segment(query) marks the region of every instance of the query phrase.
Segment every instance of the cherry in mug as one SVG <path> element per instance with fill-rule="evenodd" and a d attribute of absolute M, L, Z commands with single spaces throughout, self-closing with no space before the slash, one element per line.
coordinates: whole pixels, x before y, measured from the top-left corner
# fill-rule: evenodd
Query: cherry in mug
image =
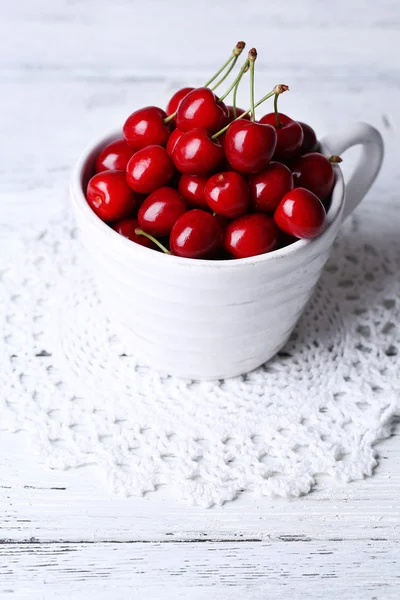
<path fill-rule="evenodd" d="M 95 161 L 95 171 L 87 186 L 87 200 L 96 215 L 121 235 L 152 250 L 187 258 L 236 260 L 271 252 L 303 238 L 314 238 L 322 233 L 326 224 L 326 212 L 335 181 L 335 166 L 341 159 L 335 156 L 327 158 L 318 152 L 317 137 L 312 127 L 278 111 L 278 100 L 290 88 L 280 83 L 258 101 L 254 100 L 254 81 L 257 52 L 252 48 L 231 84 L 218 95 L 215 90 L 221 87 L 235 66 L 245 46 L 244 42 L 238 42 L 228 60 L 203 86 L 182 88 L 174 93 L 166 107 L 148 106 L 133 111 L 122 125 L 122 136 L 102 149 Z M 249 70 L 249 106 L 247 110 L 237 106 L 236 95 L 244 75 Z M 258 118 L 255 110 L 269 99 L 273 99 L 273 109 Z M 232 104 L 224 103 L 231 94 Z"/>

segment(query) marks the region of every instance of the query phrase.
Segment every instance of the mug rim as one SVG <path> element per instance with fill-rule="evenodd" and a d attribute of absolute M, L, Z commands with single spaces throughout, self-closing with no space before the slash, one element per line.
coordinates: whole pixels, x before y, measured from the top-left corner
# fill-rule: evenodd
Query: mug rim
<path fill-rule="evenodd" d="M 107 134 L 97 138 L 89 143 L 76 162 L 73 168 L 70 180 L 70 194 L 76 209 L 84 219 L 106 239 L 120 247 L 120 249 L 132 254 L 142 254 L 143 258 L 158 260 L 167 260 L 169 264 L 177 266 L 197 266 L 221 269 L 251 265 L 267 262 L 281 261 L 295 255 L 318 252 L 324 248 L 324 242 L 326 238 L 331 239 L 330 231 L 341 217 L 344 209 L 345 189 L 342 171 L 338 164 L 334 165 L 336 179 L 332 194 L 331 204 L 327 216 L 327 222 L 324 231 L 317 237 L 313 239 L 301 239 L 289 245 L 267 253 L 245 258 L 235 258 L 231 260 L 219 259 L 190 259 L 154 251 L 153 249 L 135 243 L 119 234 L 96 215 L 87 202 L 83 186 L 83 179 L 87 165 L 90 159 L 94 160 L 95 155 L 109 143 L 122 137 L 122 131 L 114 129 Z M 326 144 L 320 143 L 322 153 L 326 156 L 331 154 Z"/>

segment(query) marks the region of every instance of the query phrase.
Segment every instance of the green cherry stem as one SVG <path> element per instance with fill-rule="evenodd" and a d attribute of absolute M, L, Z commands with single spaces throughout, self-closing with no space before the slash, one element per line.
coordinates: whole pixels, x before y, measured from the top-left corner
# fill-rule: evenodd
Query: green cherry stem
<path fill-rule="evenodd" d="M 171 253 L 164 245 L 151 235 L 145 232 L 141 229 L 136 227 L 135 232 L 136 236 L 137 235 L 146 237 L 159 247 L 165 254 L 171 254 Z"/>
<path fill-rule="evenodd" d="M 171 114 L 165 118 L 164 119 L 163 121 L 165 125 L 166 124 L 173 120 L 176 116 L 177 112 L 176 110 L 175 112 Z"/>
<path fill-rule="evenodd" d="M 238 81 L 238 82 L 235 86 L 233 92 L 233 98 L 232 102 L 233 108 L 233 114 L 235 120 L 237 117 L 237 94 L 240 83 L 240 81 Z M 248 69 L 248 68 L 243 72 L 246 73 Z"/>
<path fill-rule="evenodd" d="M 215 74 L 204 84 L 204 87 L 208 87 L 216 78 L 222 72 L 227 68 L 234 59 L 235 58 L 232 54 L 229 58 Z"/>
<path fill-rule="evenodd" d="M 278 84 L 274 89 L 275 96 L 274 99 L 274 109 L 277 127 L 279 128 L 282 127 L 282 124 L 279 117 L 278 108 L 278 96 L 284 92 L 289 90 L 288 86 L 284 84 Z"/>
<path fill-rule="evenodd" d="M 250 63 L 250 93 L 251 115 L 251 121 L 254 122 L 255 120 L 255 111 L 254 88 L 254 75 L 255 61 L 257 57 L 257 52 L 255 48 L 252 48 L 248 54 L 248 59 Z"/>
<path fill-rule="evenodd" d="M 276 94 L 280 94 L 284 92 L 289 90 L 288 86 L 283 84 L 279 84 L 274 86 L 273 90 L 265 96 L 255 103 L 254 108 L 255 109 L 265 101 Z M 228 129 L 231 123 L 230 123 L 216 133 L 211 137 L 212 140 L 216 139 Z M 235 121 L 242 119 L 252 111 L 252 107 L 247 110 L 234 120 Z"/>
<path fill-rule="evenodd" d="M 235 56 L 233 59 L 229 68 L 226 72 L 220 79 L 218 82 L 213 85 L 210 89 L 213 91 L 218 88 L 221 83 L 225 80 L 233 69 L 236 64 L 237 60 L 238 60 L 238 56 Z"/>
<path fill-rule="evenodd" d="M 224 70 L 233 60 L 233 65 L 229 68 L 228 75 L 232 69 L 238 57 L 241 53 L 245 47 L 245 42 L 239 41 L 236 45 L 232 52 L 230 56 L 227 60 L 217 72 L 205 83 L 203 87 L 208 87 Z M 213 89 L 214 89 L 224 80 L 222 79 L 219 83 L 215 85 Z"/>
<path fill-rule="evenodd" d="M 237 93 L 240 81 L 235 87 L 233 91 L 233 99 L 232 103 L 233 107 L 233 114 L 235 120 L 237 117 Z"/>
<path fill-rule="evenodd" d="M 203 87 L 208 87 L 227 67 L 231 64 L 226 74 L 212 87 L 212 91 L 218 87 L 222 83 L 232 70 L 236 63 L 238 58 L 242 52 L 245 47 L 245 42 L 239 41 L 236 45 L 232 52 L 230 56 L 216 73 L 205 83 Z M 164 123 L 166 124 L 173 120 L 176 116 L 177 111 L 176 111 L 164 119 Z"/>
<path fill-rule="evenodd" d="M 239 83 L 244 74 L 247 70 L 249 65 L 249 61 L 247 58 L 244 64 L 240 70 L 237 76 L 231 85 L 225 93 L 219 98 L 219 102 L 222 102 L 231 92 Z"/>
<path fill-rule="evenodd" d="M 276 122 L 277 127 L 280 128 L 282 127 L 282 124 L 280 120 L 278 109 L 278 100 L 279 94 L 275 94 L 274 101 L 274 110 L 275 114 Z"/>

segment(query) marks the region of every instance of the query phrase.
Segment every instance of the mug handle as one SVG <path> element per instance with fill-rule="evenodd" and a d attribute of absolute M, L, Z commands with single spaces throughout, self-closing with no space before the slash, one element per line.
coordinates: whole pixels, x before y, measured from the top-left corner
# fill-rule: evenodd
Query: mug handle
<path fill-rule="evenodd" d="M 378 174 L 384 157 L 384 148 L 383 139 L 379 131 L 370 125 L 365 123 L 356 123 L 343 133 L 328 135 L 320 141 L 328 150 L 331 154 L 339 156 L 352 146 L 358 145 L 362 145 L 362 152 L 352 176 L 346 185 L 346 196 L 343 214 L 344 221 L 355 209 L 364 197 L 370 188 Z"/>

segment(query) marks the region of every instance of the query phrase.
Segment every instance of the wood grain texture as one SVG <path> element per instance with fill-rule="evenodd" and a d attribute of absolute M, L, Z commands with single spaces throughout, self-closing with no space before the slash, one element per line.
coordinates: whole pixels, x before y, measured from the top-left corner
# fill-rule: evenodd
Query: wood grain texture
<path fill-rule="evenodd" d="M 354 120 L 366 120 L 384 132 L 387 154 L 383 171 L 366 202 L 378 202 L 382 195 L 398 199 L 400 178 L 398 163 L 400 84 L 399 53 L 400 3 L 396 0 L 383 0 L 379 3 L 339 0 L 332 7 L 318 0 L 205 1 L 200 6 L 186 1 L 76 0 L 22 0 L 10 2 L 0 1 L 0 86 L 3 117 L 0 122 L 0 235 L 13 235 L 22 224 L 39 223 L 59 211 L 67 196 L 68 175 L 75 158 L 90 138 L 121 124 L 127 114 L 142 104 L 164 104 L 170 92 L 184 83 L 199 84 L 219 65 L 239 38 L 258 48 L 257 97 L 278 82 L 289 83 L 291 91 L 282 98 L 282 110 L 313 125 L 321 136 Z M 27 431 L 16 435 L 0 433 L 0 597 L 31 598 L 193 599 L 332 598 L 388 600 L 399 597 L 400 483 L 400 435 L 395 435 L 379 446 L 380 464 L 373 478 L 344 486 L 322 479 L 313 495 L 293 500 L 255 498 L 248 494 L 222 508 L 209 510 L 184 507 L 171 490 L 162 490 L 140 499 L 112 497 L 96 467 L 58 473 L 43 466 L 29 448 Z M 349 172 L 357 151 L 347 154 L 343 170 Z M 247 90 L 241 90 L 240 103 L 247 106 Z"/>
<path fill-rule="evenodd" d="M 357 598 L 386 600 L 397 599 L 399 580 L 398 569 L 399 549 L 395 543 L 378 541 L 347 543 L 310 541 L 303 544 L 282 542 L 202 543 L 186 543 L 86 544 L 45 544 L 3 545 L 0 551 L 8 566 L 0 568 L 0 593 L 20 598 L 88 598 L 122 600 L 129 598 L 148 600 L 171 598 L 196 600 L 210 598 L 263 600 L 267 598 L 290 599 L 306 598 L 313 600 L 344 597 L 348 600 Z"/>
<path fill-rule="evenodd" d="M 57 542 L 104 542 L 121 541 L 128 542 L 149 541 L 160 542 L 197 540 L 206 541 L 271 540 L 297 543 L 311 539 L 324 541 L 379 540 L 395 541 L 400 539 L 400 458 L 399 435 L 395 435 L 381 446 L 381 462 L 374 477 L 346 485 L 336 485 L 323 480 L 315 492 L 305 497 L 291 500 L 260 498 L 247 494 L 221 508 L 206 509 L 185 506 L 180 499 L 173 496 L 173 490 L 161 489 L 142 498 L 126 498 L 113 496 L 107 492 L 106 484 L 95 467 L 91 467 L 63 472 L 53 471 L 37 463 L 37 459 L 30 449 L 28 440 L 22 432 L 18 434 L 1 434 L 0 439 L 0 453 L 2 457 L 0 495 L 1 516 L 0 523 L 0 539 L 4 542 L 14 541 Z"/>

